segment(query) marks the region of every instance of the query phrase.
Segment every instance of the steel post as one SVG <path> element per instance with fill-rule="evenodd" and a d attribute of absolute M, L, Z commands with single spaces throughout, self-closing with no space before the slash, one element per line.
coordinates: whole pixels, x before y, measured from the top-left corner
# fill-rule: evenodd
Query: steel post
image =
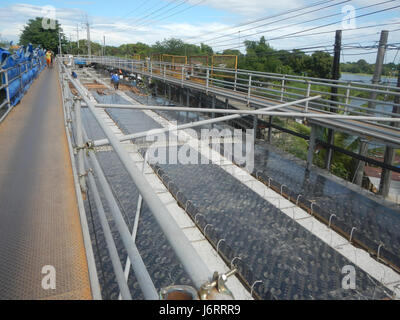
<path fill-rule="evenodd" d="M 96 109 L 92 102 L 85 96 L 84 91 L 76 81 L 68 74 L 70 80 L 87 104 L 91 112 L 99 124 L 116 153 L 138 189 L 149 208 L 184 267 L 187 273 L 191 278 L 194 284 L 199 289 L 205 283 L 211 280 L 212 274 L 206 265 L 194 249 L 185 235 L 173 219 L 163 203 L 161 201 L 154 190 L 133 162 L 128 153 L 115 135 L 111 130 L 103 121 L 96 111 Z M 121 226 L 124 230 L 124 236 L 130 236 L 129 230 L 124 222 Z M 135 260 L 134 257 L 131 257 L 132 264 Z"/>
<path fill-rule="evenodd" d="M 132 300 L 131 294 L 124 276 L 124 274 L 120 260 L 107 219 L 104 210 L 97 187 L 92 172 L 88 171 L 88 178 L 89 184 L 93 195 L 95 204 L 97 209 L 100 220 L 101 225 L 111 261 L 116 279 L 118 284 L 122 299 L 125 300 Z"/>

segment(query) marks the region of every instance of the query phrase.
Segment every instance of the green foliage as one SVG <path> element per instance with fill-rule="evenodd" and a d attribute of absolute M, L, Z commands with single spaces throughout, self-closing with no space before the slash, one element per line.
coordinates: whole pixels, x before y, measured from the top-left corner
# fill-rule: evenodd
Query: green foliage
<path fill-rule="evenodd" d="M 30 19 L 27 24 L 24 28 L 20 36 L 19 45 L 27 45 L 31 43 L 35 46 L 39 45 L 43 48 L 51 50 L 57 53 L 59 44 L 59 33 L 61 33 L 61 40 L 63 48 L 67 45 L 67 41 L 62 33 L 61 25 L 55 20 L 55 29 L 43 29 L 42 24 L 42 18 L 37 17 L 34 19 Z"/>
<path fill-rule="evenodd" d="M 354 73 L 361 74 L 374 74 L 375 64 L 370 64 L 366 61 L 363 59 L 361 59 L 356 62 L 352 62 L 344 63 L 341 64 L 341 68 L 342 72 Z M 385 64 L 383 66 L 382 75 L 387 76 L 393 76 L 397 70 L 397 66 L 392 61 L 391 63 Z"/>

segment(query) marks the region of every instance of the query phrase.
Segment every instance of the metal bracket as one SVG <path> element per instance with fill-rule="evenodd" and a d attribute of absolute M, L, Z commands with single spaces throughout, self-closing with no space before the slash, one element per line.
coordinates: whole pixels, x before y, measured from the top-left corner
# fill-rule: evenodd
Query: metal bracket
<path fill-rule="evenodd" d="M 93 174 L 93 169 L 91 168 L 89 168 L 85 173 L 81 174 L 78 175 L 79 178 L 88 176 L 89 172 Z"/>
<path fill-rule="evenodd" d="M 212 281 L 207 283 L 203 284 L 199 291 L 199 296 L 201 300 L 219 300 L 223 299 L 228 300 L 234 299 L 232 292 L 226 287 L 226 283 L 229 277 L 233 275 L 237 272 L 236 267 L 230 271 L 224 274 L 220 274 L 216 271 L 214 272 Z"/>

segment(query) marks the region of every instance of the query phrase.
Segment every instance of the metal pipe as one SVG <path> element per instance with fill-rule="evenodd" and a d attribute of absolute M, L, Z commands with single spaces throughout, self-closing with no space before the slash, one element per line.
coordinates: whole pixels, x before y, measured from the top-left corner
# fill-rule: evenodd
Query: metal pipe
<path fill-rule="evenodd" d="M 149 131 L 145 131 L 133 134 L 122 136 L 124 137 L 118 137 L 119 141 L 124 141 L 131 140 L 137 138 L 155 135 L 166 132 L 179 130 L 196 127 L 198 126 L 236 119 L 242 117 L 241 115 L 235 114 L 232 115 L 220 117 L 213 119 L 209 119 L 181 125 L 170 127 L 172 128 L 164 128 L 156 129 Z M 269 110 L 276 109 L 279 107 L 283 107 L 288 106 L 299 103 L 300 99 L 299 101 L 295 101 L 261 109 L 257 110 L 265 112 Z M 106 139 L 101 139 L 92 142 L 95 147 L 101 146 L 109 144 L 109 141 Z M 218 109 L 211 109 L 213 113 Z M 279 112 L 279 115 L 286 113 Z M 206 109 L 200 109 L 203 111 Z"/>
<path fill-rule="evenodd" d="M 76 140 L 78 151 L 78 167 L 79 179 L 80 185 L 82 192 L 86 192 L 85 176 L 84 175 L 85 172 L 84 167 L 84 156 L 83 143 L 82 130 L 81 109 L 81 104 L 80 100 L 76 100 L 74 109 L 75 113 L 75 118 L 76 136 L 77 142 Z"/>
<path fill-rule="evenodd" d="M 94 178 L 92 173 L 89 169 L 88 175 L 88 179 L 89 183 L 94 199 L 100 220 L 101 225 L 104 235 L 109 253 L 113 268 L 119 288 L 122 299 L 127 300 L 132 300 L 132 297 L 126 281 L 118 253 L 115 244 L 104 210 Z M 89 166 L 86 159 L 87 169 Z"/>
<path fill-rule="evenodd" d="M 207 266 L 196 252 L 183 232 L 178 226 L 151 186 L 133 162 L 129 155 L 118 139 L 108 126 L 104 123 L 96 111 L 96 109 L 92 102 L 84 95 L 84 91 L 68 72 L 68 76 L 71 82 L 86 102 L 90 110 L 104 132 L 122 163 L 136 185 L 143 198 L 146 202 L 169 242 L 183 265 L 185 270 L 191 278 L 195 286 L 200 289 L 202 285 L 211 279 L 212 275 Z M 126 241 L 131 242 L 129 231 L 125 223 L 123 223 L 124 237 L 130 237 Z M 131 257 L 132 264 L 136 260 Z"/>
<path fill-rule="evenodd" d="M 146 299 L 153 300 L 158 300 L 158 295 L 150 276 L 135 244 L 132 240 L 129 230 L 124 220 L 121 212 L 102 169 L 94 153 L 91 151 L 88 153 L 95 172 L 100 182 L 101 187 L 114 220 L 129 257 L 132 262 L 132 266 L 142 291 Z M 87 136 L 84 131 L 85 140 Z"/>
<path fill-rule="evenodd" d="M 149 106 L 141 104 L 134 105 L 114 104 L 95 104 L 96 107 L 105 108 L 133 109 L 138 110 L 149 110 L 172 111 L 185 111 L 194 112 L 213 113 L 234 114 L 257 115 L 268 115 L 267 111 L 257 110 L 246 110 L 224 109 L 202 108 L 182 107 L 178 107 L 170 106 L 172 107 L 158 106 Z M 268 110 L 273 110 L 284 107 L 296 104 L 299 104 L 303 102 L 308 101 L 319 99 L 322 96 L 314 96 L 316 97 L 311 97 L 284 104 L 280 104 L 276 106 L 269 107 Z"/>
<path fill-rule="evenodd" d="M 140 215 L 143 201 L 143 198 L 140 193 L 139 193 L 136 211 L 134 222 L 134 225 L 132 231 L 132 240 L 135 244 L 136 238 L 139 220 Z M 131 264 L 131 262 L 128 255 L 126 262 L 124 270 L 125 279 L 128 281 Z M 146 152 L 143 163 L 142 168 L 142 173 L 144 172 L 145 164 L 147 160 L 147 152 Z M 121 298 L 121 294 L 120 292 L 119 299 L 120 300 Z"/>
<path fill-rule="evenodd" d="M 71 163 L 72 171 L 74 179 L 74 185 L 81 225 L 82 229 L 82 233 L 88 267 L 89 278 L 91 289 L 91 293 L 94 300 L 100 300 L 102 299 L 100 286 L 97 273 L 92 245 L 84 206 L 81 192 L 78 180 L 77 170 L 73 153 L 73 149 L 71 140 L 71 136 L 68 128 L 67 115 L 68 109 L 67 105 L 70 97 L 70 92 L 68 87 L 62 85 L 61 79 L 63 76 L 61 72 L 60 73 L 61 77 L 59 78 L 60 86 L 65 88 L 61 92 L 63 98 L 63 102 L 68 101 L 65 103 L 63 103 L 63 110 L 64 122 L 65 128 L 69 151 L 69 155 Z"/>

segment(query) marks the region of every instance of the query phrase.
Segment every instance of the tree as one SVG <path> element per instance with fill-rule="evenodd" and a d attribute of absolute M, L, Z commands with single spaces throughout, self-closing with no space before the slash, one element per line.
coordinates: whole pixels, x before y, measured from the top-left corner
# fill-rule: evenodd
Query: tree
<path fill-rule="evenodd" d="M 61 38 L 62 46 L 66 46 L 67 42 L 64 35 L 63 36 L 61 26 L 56 19 L 55 23 L 55 27 L 53 30 L 52 28 L 44 29 L 42 25 L 42 18 L 37 17 L 34 19 L 30 19 L 27 24 L 24 28 L 20 36 L 19 43 L 21 45 L 27 45 L 30 43 L 35 46 L 39 46 L 39 45 L 43 48 L 51 50 L 57 53 L 59 42 L 59 33 L 61 33 Z"/>

